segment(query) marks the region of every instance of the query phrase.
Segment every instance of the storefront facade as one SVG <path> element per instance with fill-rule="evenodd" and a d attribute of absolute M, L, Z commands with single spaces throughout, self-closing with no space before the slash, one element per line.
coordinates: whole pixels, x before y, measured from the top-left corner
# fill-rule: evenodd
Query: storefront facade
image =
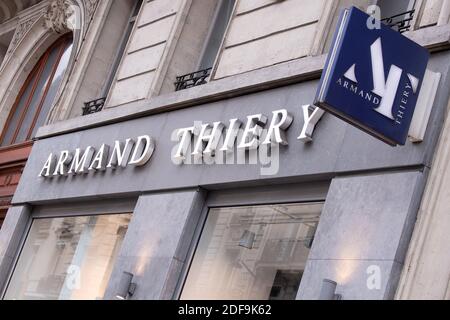
<path fill-rule="evenodd" d="M 300 208 L 284 209 L 287 216 L 299 215 L 298 223 L 308 225 L 301 218 L 306 203 L 317 207 L 311 212 L 316 216 L 309 224 L 318 224 L 308 259 L 287 267 L 272 265 L 272 271 L 303 272 L 298 297 L 314 299 L 318 297 L 322 279 L 333 279 L 339 284 L 339 293 L 348 298 L 392 298 L 394 294 L 426 180 L 431 153 L 439 131 L 438 126 L 430 125 L 424 142 L 397 148 L 387 146 L 330 115 L 325 115 L 315 129 L 312 142 L 306 144 L 298 139 L 304 124 L 302 105 L 307 105 L 314 96 L 318 81 L 314 80 L 177 110 L 110 124 L 101 121 L 91 124 L 92 128 L 66 133 L 47 134 L 49 127 L 41 130 L 46 136 L 36 142 L 13 201 L 15 205 L 8 214 L 10 223 L 4 227 L 19 238 L 31 226 L 31 232 L 40 219 L 60 219 L 66 216 L 91 216 L 95 213 L 133 213 L 120 250 L 116 253 L 110 280 L 106 286 L 105 298 L 113 298 L 121 272 L 131 272 L 138 286 L 133 298 L 177 298 L 176 293 L 197 288 L 180 289 L 185 277 L 190 274 L 199 248 L 196 244 L 205 232 L 212 232 L 218 227 L 207 219 L 221 219 L 214 211 L 243 206 L 248 208 L 249 227 L 257 237 L 264 237 L 264 230 L 254 229 L 256 225 L 251 221 L 259 219 L 256 206 L 280 207 L 295 204 Z M 171 156 L 178 143 L 170 138 L 177 129 L 189 127 L 196 121 L 208 123 L 238 119 L 245 123 L 247 116 L 260 113 L 270 116 L 277 109 L 286 109 L 295 119 L 286 133 L 287 146 L 281 146 L 278 167 L 272 175 L 263 176 L 260 164 L 188 164 L 178 165 L 172 162 Z M 50 154 L 58 155 L 64 150 L 86 149 L 94 145 L 97 151 L 104 144 L 113 147 L 115 142 L 144 135 L 153 136 L 155 147 L 151 159 L 141 167 L 130 166 L 78 175 L 47 178 L 40 176 Z M 5 297 L 31 297 L 23 286 L 9 295 L 9 289 L 19 285 L 7 272 L 2 272 L 2 285 L 6 290 Z M 23 265 L 16 258 L 20 243 L 10 239 L 11 256 L 3 258 L 2 266 L 15 270 Z M 447 91 L 437 98 L 430 123 L 438 122 L 447 103 Z M 275 239 L 281 242 L 280 246 L 303 246 L 307 232 L 297 240 L 282 233 Z M 431 66 L 438 70 L 448 69 L 448 54 L 433 55 Z M 367 286 L 371 266 L 380 270 L 380 286 L 377 290 Z M 222 239 L 235 243 L 236 258 L 223 254 L 225 259 L 242 259 L 248 249 L 238 246 L 239 239 Z M 210 283 L 206 276 L 221 271 L 221 266 L 212 267 L 197 280 Z M 249 286 L 233 298 L 268 297 L 245 295 Z M 53 130 L 60 128 L 66 131 L 67 123 L 53 125 Z M 236 224 L 247 225 L 238 222 L 246 215 L 235 213 Z M 29 233 L 24 246 L 32 246 Z M 20 257 L 26 261 L 30 259 L 23 250 Z M 272 212 L 260 215 L 273 217 L 277 211 Z M 80 266 L 81 280 L 85 270 Z M 206 217 L 206 227 L 200 233 Z M 235 234 L 246 231 L 238 229 Z M 115 228 L 125 228 L 119 224 Z"/>
<path fill-rule="evenodd" d="M 188 89 L 159 95 L 146 99 L 133 99 L 142 73 L 138 69 L 148 67 L 142 58 L 126 67 L 127 58 L 122 61 L 102 111 L 81 117 L 72 117 L 43 126 L 36 132 L 34 144 L 0 233 L 0 293 L 4 299 L 319 299 L 323 294 L 324 280 L 336 282 L 336 293 L 343 299 L 392 299 L 396 297 L 408 250 L 449 101 L 450 76 L 450 54 L 448 50 L 448 27 L 444 25 L 411 32 L 408 36 L 432 52 L 428 68 L 441 76 L 423 141 L 393 148 L 329 114 L 317 115 L 313 103 L 327 54 L 316 54 L 246 71 L 233 57 L 235 44 L 223 49 L 213 71 L 214 81 Z M 238 4 L 242 16 L 259 10 Z M 137 19 L 149 19 L 148 6 L 146 2 Z M 259 144 L 250 143 L 258 128 L 263 130 Z M 155 47 L 147 44 L 133 51 L 127 57 Z M 168 79 L 158 84 L 163 94 Z M 137 22 L 141 29 L 153 24 Z M 209 147 L 216 150 L 198 156 Z M 133 71 L 138 82 L 130 83 Z M 329 33 L 320 41 L 325 46 Z M 136 45 L 131 39 L 127 50 Z M 60 109 L 68 116 L 73 111 Z M 242 70 L 232 75 L 230 70 Z"/>

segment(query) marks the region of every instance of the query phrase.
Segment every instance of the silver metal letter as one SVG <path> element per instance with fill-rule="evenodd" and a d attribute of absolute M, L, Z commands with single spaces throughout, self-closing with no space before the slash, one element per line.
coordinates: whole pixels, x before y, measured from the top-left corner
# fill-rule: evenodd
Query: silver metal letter
<path fill-rule="evenodd" d="M 77 174 L 88 173 L 89 166 L 95 151 L 94 147 L 88 146 L 81 157 L 80 159 L 81 152 L 82 152 L 80 148 L 77 148 L 73 157 L 73 159 L 68 174 Z"/>
<path fill-rule="evenodd" d="M 120 167 L 126 167 L 132 151 L 135 142 L 134 140 L 129 138 L 130 139 L 126 139 L 125 144 L 119 141 L 115 141 L 114 149 L 113 149 L 110 160 L 107 166 L 107 168 L 112 168 L 114 169 L 119 166 Z"/>
<path fill-rule="evenodd" d="M 195 127 L 190 127 L 186 128 L 178 129 L 177 136 L 180 140 L 178 148 L 174 156 L 173 157 L 178 160 L 184 160 L 186 157 L 187 149 L 188 151 L 191 142 L 191 138 L 193 133 L 194 133 Z"/>
<path fill-rule="evenodd" d="M 262 132 L 262 128 L 267 122 L 267 117 L 261 114 L 253 115 L 247 117 L 247 123 L 240 143 L 238 146 L 239 149 L 256 149 L 259 145 L 259 141 L 258 139 Z"/>
<path fill-rule="evenodd" d="M 325 113 L 325 111 L 317 107 L 316 107 L 309 105 L 305 105 L 303 106 L 302 106 L 304 117 L 304 123 L 302 131 L 300 135 L 297 139 L 300 140 L 305 143 L 310 142 L 312 141 L 312 137 L 315 127 L 319 121 Z M 310 116 L 310 109 L 311 109 L 312 113 Z"/>
<path fill-rule="evenodd" d="M 61 153 L 54 170 L 53 176 L 63 175 L 67 175 L 68 171 L 68 167 L 72 160 L 72 155 L 69 151 L 65 150 L 61 152 Z"/>
<path fill-rule="evenodd" d="M 109 154 L 109 150 L 110 148 L 107 144 L 102 144 L 102 145 L 94 157 L 91 164 L 89 168 L 89 171 L 104 170 L 106 169 L 107 162 Z"/>
<path fill-rule="evenodd" d="M 129 162 L 130 165 L 141 166 L 145 165 L 150 159 L 153 153 L 155 148 L 155 144 L 152 138 L 147 135 L 137 137 L 137 141 L 131 158 Z"/>
<path fill-rule="evenodd" d="M 48 158 L 43 167 L 40 173 L 39 172 L 39 177 L 43 177 L 46 178 L 51 177 L 52 172 L 54 172 L 55 167 L 57 159 L 56 160 L 56 156 L 51 153 Z"/>
<path fill-rule="evenodd" d="M 293 116 L 289 114 L 286 109 L 279 110 L 273 111 L 273 116 L 268 130 L 267 135 L 263 143 L 264 144 L 277 144 L 288 145 L 288 140 L 287 142 L 285 131 L 289 128 L 293 121 Z"/>
<path fill-rule="evenodd" d="M 197 155 L 201 153 L 210 155 L 214 155 L 215 152 L 220 141 L 220 137 L 224 129 L 224 125 L 220 122 L 214 122 L 212 129 L 211 129 L 209 124 L 205 124 L 201 126 L 200 132 L 197 138 L 198 140 L 195 147 L 194 151 L 191 155 Z M 205 143 L 206 147 L 203 149 Z"/>
<path fill-rule="evenodd" d="M 237 136 L 242 125 L 241 121 L 237 119 L 231 119 L 226 133 L 225 140 L 222 147 L 221 147 L 220 151 L 223 151 L 227 153 L 230 153 L 234 151 L 234 147 Z"/>

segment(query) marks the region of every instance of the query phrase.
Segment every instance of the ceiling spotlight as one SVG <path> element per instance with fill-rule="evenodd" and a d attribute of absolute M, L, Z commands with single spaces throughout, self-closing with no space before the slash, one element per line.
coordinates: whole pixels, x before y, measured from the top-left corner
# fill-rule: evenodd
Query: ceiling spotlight
<path fill-rule="evenodd" d="M 336 282 L 328 279 L 323 279 L 320 293 L 319 300 L 341 300 L 342 296 L 338 294 L 336 294 L 336 290 L 337 284 Z"/>

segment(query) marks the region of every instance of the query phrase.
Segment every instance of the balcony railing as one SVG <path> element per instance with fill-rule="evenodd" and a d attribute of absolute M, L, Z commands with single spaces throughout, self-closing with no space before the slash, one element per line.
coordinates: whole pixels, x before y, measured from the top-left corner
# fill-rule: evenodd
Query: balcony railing
<path fill-rule="evenodd" d="M 380 20 L 388 26 L 401 33 L 403 33 L 410 30 L 411 26 L 411 23 L 414 17 L 415 10 L 411 10 L 409 11 L 395 15 L 391 17 Z"/>
<path fill-rule="evenodd" d="M 83 116 L 95 113 L 100 111 L 103 109 L 106 99 L 106 97 L 102 98 L 100 98 L 92 101 L 86 102 L 83 104 L 85 105 L 83 108 Z"/>
<path fill-rule="evenodd" d="M 205 84 L 208 82 L 209 76 L 210 78 L 212 68 L 206 68 L 208 69 L 201 70 L 191 73 L 176 77 L 175 87 L 177 92 L 178 91 L 183 90 L 189 88 Z"/>

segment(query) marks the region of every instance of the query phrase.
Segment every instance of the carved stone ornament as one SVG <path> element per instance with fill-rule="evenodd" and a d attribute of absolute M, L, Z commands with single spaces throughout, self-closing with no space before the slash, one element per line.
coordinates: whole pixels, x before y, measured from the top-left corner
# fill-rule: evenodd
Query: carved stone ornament
<path fill-rule="evenodd" d="M 67 0 L 53 0 L 46 9 L 44 13 L 44 26 L 49 29 L 50 29 L 59 34 L 65 33 L 71 29 L 68 23 L 69 20 L 74 13 L 73 7 L 71 2 Z"/>
<path fill-rule="evenodd" d="M 98 4 L 99 0 L 85 0 L 84 3 L 85 8 L 86 12 L 86 15 L 89 19 L 90 20 L 93 16 L 96 8 Z"/>
<path fill-rule="evenodd" d="M 33 17 L 29 19 L 24 21 L 21 21 L 16 29 L 12 40 L 9 46 L 8 53 L 7 51 L 7 56 L 13 52 L 16 48 L 21 40 L 25 35 L 31 28 L 34 23 L 36 22 L 37 18 L 38 17 Z"/>

